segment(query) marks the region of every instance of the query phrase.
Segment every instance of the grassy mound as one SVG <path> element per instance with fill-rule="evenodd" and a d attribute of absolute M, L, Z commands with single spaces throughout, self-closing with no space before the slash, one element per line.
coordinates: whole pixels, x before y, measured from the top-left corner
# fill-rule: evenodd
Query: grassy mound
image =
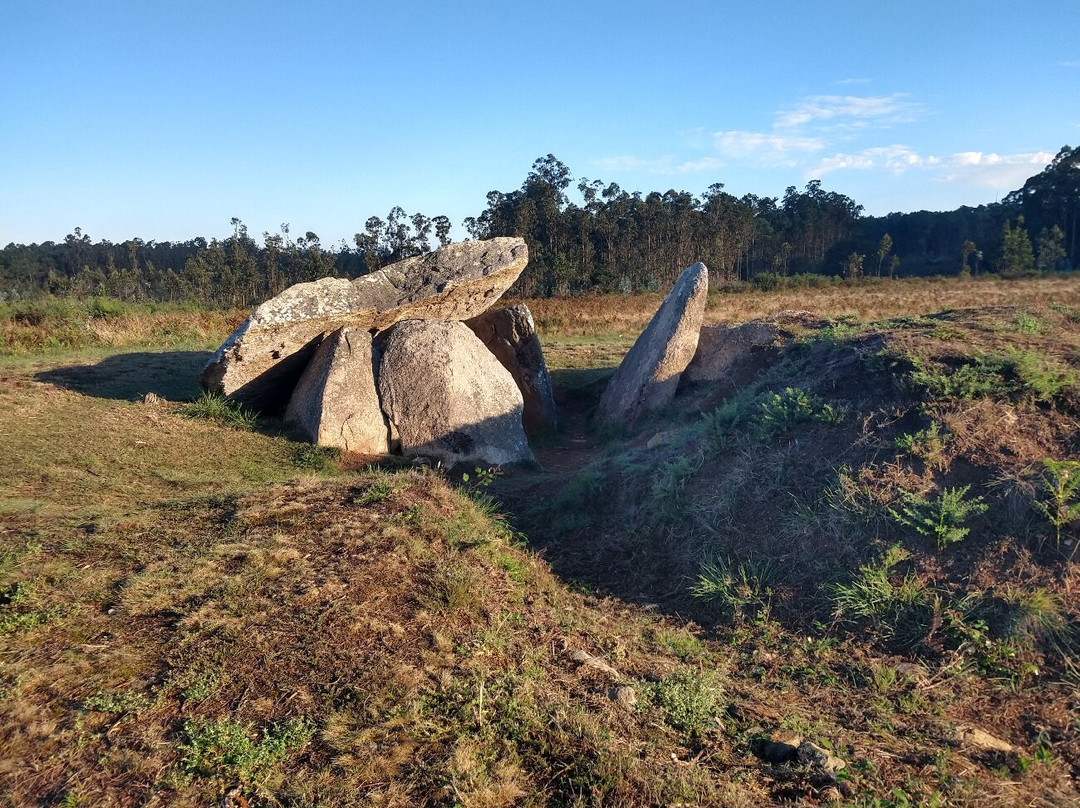
<path fill-rule="evenodd" d="M 200 352 L 112 354 L 95 363 L 41 354 L 0 365 L 0 532 L 0 805 L 481 806 L 844 804 L 856 806 L 1074 804 L 1080 765 L 1076 656 L 1077 429 L 1080 311 L 1036 305 L 905 318 L 866 326 L 848 317 L 806 331 L 774 364 L 739 390 L 690 389 L 655 422 L 597 447 L 570 432 L 539 451 L 581 466 L 452 477 L 417 468 L 360 469 L 212 399 L 194 400 Z M 573 370 L 575 407 L 599 389 L 586 344 L 570 340 L 559 354 Z M 622 337 L 597 339 L 604 364 Z M 500 517 L 490 494 L 501 496 L 514 517 Z"/>

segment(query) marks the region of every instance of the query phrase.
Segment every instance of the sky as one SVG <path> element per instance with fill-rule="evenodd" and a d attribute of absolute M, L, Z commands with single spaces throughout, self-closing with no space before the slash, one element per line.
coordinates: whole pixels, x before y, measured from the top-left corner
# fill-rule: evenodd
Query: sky
<path fill-rule="evenodd" d="M 237 216 L 257 238 L 287 223 L 294 236 L 310 231 L 334 247 L 392 208 L 450 217 L 461 239 L 463 218 L 483 212 L 488 191 L 519 189 L 535 160 L 551 153 L 568 166 L 574 179 L 613 181 L 627 191 L 682 190 L 700 194 L 717 181 L 735 195 L 782 196 L 786 188 L 820 178 L 824 189 L 849 195 L 871 215 L 994 203 L 1042 169 L 1062 146 L 1080 144 L 1080 6 L 1076 0 L 903 0 L 726 0 L 486 2 L 343 2 L 263 0 L 4 0 L 0 9 L 0 244 L 60 241 L 77 227 L 93 239 L 175 241 L 229 236 Z"/>

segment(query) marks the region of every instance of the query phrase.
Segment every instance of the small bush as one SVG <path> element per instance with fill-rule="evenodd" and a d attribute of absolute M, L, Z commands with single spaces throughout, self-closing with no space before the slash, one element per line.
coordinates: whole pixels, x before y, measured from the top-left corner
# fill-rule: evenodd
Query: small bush
<path fill-rule="evenodd" d="M 1043 461 L 1043 470 L 1039 483 L 1044 496 L 1035 502 L 1036 508 L 1047 518 L 1054 530 L 1055 543 L 1060 548 L 1063 528 L 1080 518 L 1080 462 L 1069 460 L 1054 460 L 1046 457 Z"/>
<path fill-rule="evenodd" d="M 971 516 L 984 513 L 988 508 L 982 497 L 966 499 L 970 486 L 965 486 L 958 488 L 944 488 L 939 496 L 931 501 L 910 492 L 901 492 L 902 503 L 898 509 L 890 509 L 890 514 L 896 522 L 912 527 L 920 534 L 933 537 L 939 550 L 966 537 L 971 530 L 962 524 Z"/>
<path fill-rule="evenodd" d="M 714 672 L 685 668 L 664 679 L 647 687 L 646 694 L 651 701 L 660 708 L 669 724 L 696 737 L 702 735 L 721 710 L 722 689 Z"/>
<path fill-rule="evenodd" d="M 795 425 L 812 420 L 831 425 L 840 424 L 846 416 L 846 411 L 823 402 L 801 389 L 788 387 L 783 392 L 767 394 L 760 403 L 760 410 L 758 414 L 758 434 L 764 438 L 771 438 L 789 431 Z"/>

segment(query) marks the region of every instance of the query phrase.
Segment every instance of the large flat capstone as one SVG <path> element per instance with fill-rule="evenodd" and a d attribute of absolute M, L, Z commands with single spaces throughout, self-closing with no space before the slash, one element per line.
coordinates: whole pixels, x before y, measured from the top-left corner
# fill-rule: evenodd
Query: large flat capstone
<path fill-rule="evenodd" d="M 325 336 L 345 325 L 368 331 L 380 331 L 403 319 L 420 319 L 450 321 L 472 318 L 488 310 L 517 278 L 528 262 L 528 250 L 522 238 L 500 238 L 454 243 L 426 255 L 406 259 L 355 280 L 328 278 L 293 286 L 257 307 L 244 323 L 219 347 L 202 372 L 200 380 L 205 389 L 219 392 L 261 411 L 279 410 L 289 398 L 306 365 Z"/>
<path fill-rule="evenodd" d="M 533 460 L 522 424 L 523 397 L 512 376 L 464 323 L 407 319 L 396 324 L 380 337 L 382 352 L 377 378 L 382 406 L 397 434 L 404 456 L 422 456 L 438 460 L 448 467 L 459 463 L 501 465 Z"/>
<path fill-rule="evenodd" d="M 603 394 L 599 406 L 599 418 L 605 422 L 632 422 L 649 412 L 665 405 L 673 399 L 680 377 L 696 351 L 708 293 L 708 270 L 703 263 L 695 263 L 682 272 L 651 321 L 624 358 Z"/>

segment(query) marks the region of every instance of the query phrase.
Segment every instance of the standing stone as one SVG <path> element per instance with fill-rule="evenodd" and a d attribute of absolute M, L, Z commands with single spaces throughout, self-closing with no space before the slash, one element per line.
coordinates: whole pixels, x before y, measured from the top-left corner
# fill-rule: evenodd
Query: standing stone
<path fill-rule="evenodd" d="M 511 307 L 493 309 L 464 322 L 482 341 L 504 368 L 509 371 L 522 394 L 524 402 L 523 423 L 527 435 L 535 436 L 557 427 L 557 416 L 551 382 L 531 312 L 523 302 Z"/>
<path fill-rule="evenodd" d="M 406 319 L 396 324 L 381 337 L 382 353 L 378 373 L 378 387 L 383 408 L 397 434 L 404 455 L 430 457 L 449 467 L 459 463 L 501 465 L 533 460 L 522 425 L 523 397 L 511 375 L 464 323 Z"/>
<path fill-rule="evenodd" d="M 285 419 L 297 424 L 311 441 L 319 445 L 339 448 L 348 452 L 364 454 L 386 454 L 389 449 L 389 428 L 379 402 L 374 375 L 371 336 L 365 331 L 343 326 L 323 340 L 301 377 L 286 408 Z"/>
<path fill-rule="evenodd" d="M 694 355 L 703 318 L 708 288 L 708 271 L 704 264 L 697 262 L 684 270 L 644 331 L 624 358 L 604 392 L 599 405 L 599 416 L 602 421 L 611 422 L 617 421 L 632 422 L 645 414 L 669 403 L 674 396 L 681 374 Z"/>
<path fill-rule="evenodd" d="M 365 330 L 382 330 L 403 319 L 461 320 L 477 316 L 487 310 L 519 276 L 529 260 L 526 244 L 522 238 L 498 238 L 490 240 L 453 243 L 426 255 L 409 258 L 357 279 L 324 278 L 313 282 L 297 284 L 257 307 L 248 319 L 221 345 L 203 370 L 200 381 L 206 389 L 219 392 L 259 410 L 274 410 L 284 405 L 324 334 L 346 325 Z"/>

